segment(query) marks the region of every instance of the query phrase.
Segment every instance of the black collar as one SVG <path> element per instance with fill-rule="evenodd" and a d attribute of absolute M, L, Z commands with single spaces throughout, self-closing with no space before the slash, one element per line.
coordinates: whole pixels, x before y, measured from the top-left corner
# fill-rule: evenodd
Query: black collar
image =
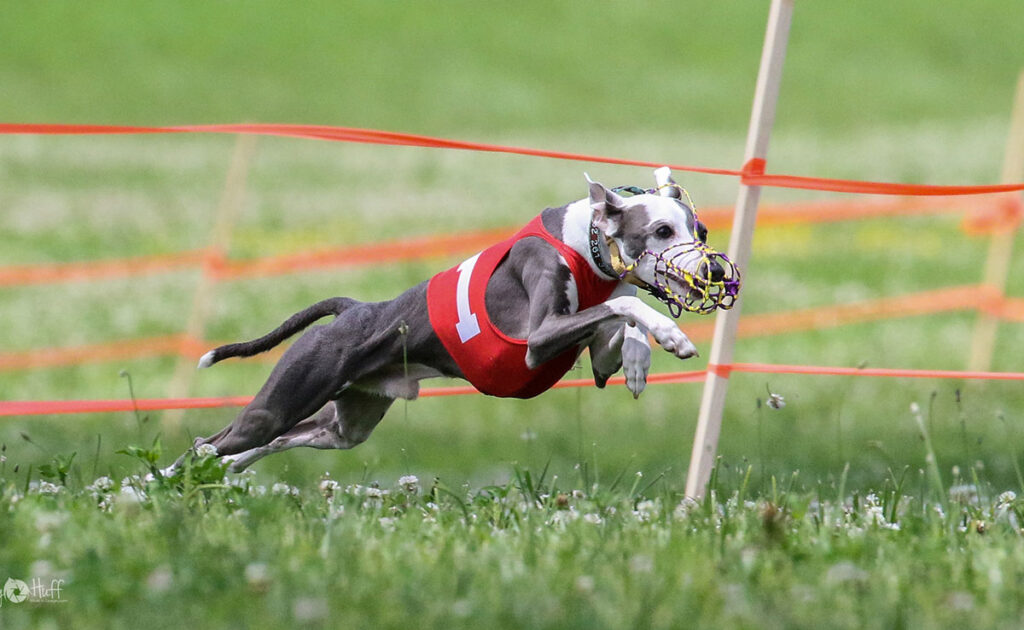
<path fill-rule="evenodd" d="M 604 237 L 603 233 L 591 222 L 589 226 L 589 249 L 591 257 L 593 261 L 600 271 L 610 278 L 617 279 L 621 278 L 620 274 L 616 273 L 614 269 L 602 254 L 601 247 L 601 241 Z"/>

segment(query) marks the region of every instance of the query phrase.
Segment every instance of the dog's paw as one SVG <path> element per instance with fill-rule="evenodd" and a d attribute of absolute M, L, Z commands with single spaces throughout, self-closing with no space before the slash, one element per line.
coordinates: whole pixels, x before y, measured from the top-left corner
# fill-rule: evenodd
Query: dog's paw
<path fill-rule="evenodd" d="M 659 326 L 651 331 L 656 340 L 665 350 L 670 352 L 681 359 L 686 359 L 698 356 L 698 352 L 695 346 L 676 324 L 670 323 L 667 325 Z"/>
<path fill-rule="evenodd" d="M 647 378 L 651 362 L 651 351 L 645 337 L 642 341 L 628 336 L 624 341 L 621 352 L 623 369 L 627 387 L 634 397 L 638 398 L 646 386 Z"/>

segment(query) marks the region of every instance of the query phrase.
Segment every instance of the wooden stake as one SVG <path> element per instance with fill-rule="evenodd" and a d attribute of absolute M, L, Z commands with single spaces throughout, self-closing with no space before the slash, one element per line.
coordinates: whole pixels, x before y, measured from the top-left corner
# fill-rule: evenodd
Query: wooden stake
<path fill-rule="evenodd" d="M 1002 298 L 1005 294 L 1014 243 L 1017 233 L 1017 226 L 996 230 L 991 237 L 982 283 L 989 294 L 981 299 Z M 1011 122 L 1001 176 L 1002 183 L 1014 183 L 1024 178 L 1024 72 L 1020 73 L 1018 79 L 1011 118 Z M 988 371 L 991 366 L 998 329 L 999 317 L 983 310 L 979 314 L 975 324 L 968 370 L 973 371 Z"/>
<path fill-rule="evenodd" d="M 732 310 L 718 312 L 715 323 L 715 330 L 686 485 L 686 495 L 695 498 L 703 497 L 716 454 L 729 375 L 715 372 L 714 366 L 731 364 L 742 302 L 741 298 Z M 775 114 L 793 9 L 794 0 L 772 0 L 752 111 L 745 154 L 745 162 L 765 158 Z M 738 196 L 728 257 L 745 270 L 750 257 L 751 245 L 761 187 L 741 184 Z"/>
<path fill-rule="evenodd" d="M 226 178 L 221 198 L 216 211 L 215 222 L 208 251 L 202 267 L 202 274 L 196 287 L 190 312 L 186 325 L 185 336 L 189 343 L 185 344 L 168 388 L 168 397 L 173 398 L 182 398 L 188 395 L 192 385 L 196 368 L 195 343 L 203 341 L 210 302 L 216 282 L 215 265 L 224 258 L 229 250 L 232 232 L 237 218 L 244 203 L 247 173 L 256 145 L 256 135 L 240 134 L 237 139 Z M 184 410 L 170 410 L 164 416 L 164 425 L 171 430 L 178 428 L 184 414 Z"/>

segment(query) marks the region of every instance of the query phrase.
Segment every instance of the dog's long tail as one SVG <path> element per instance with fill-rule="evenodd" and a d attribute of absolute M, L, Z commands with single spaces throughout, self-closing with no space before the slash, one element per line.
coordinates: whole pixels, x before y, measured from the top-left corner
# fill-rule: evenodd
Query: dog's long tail
<path fill-rule="evenodd" d="M 271 349 L 296 333 L 304 329 L 317 320 L 330 315 L 338 315 L 358 302 L 352 299 L 343 297 L 336 297 L 321 301 L 291 316 L 280 326 L 266 335 L 251 341 L 223 345 L 205 354 L 199 361 L 198 368 L 206 368 L 224 359 L 234 357 L 246 357 L 261 353 Z"/>

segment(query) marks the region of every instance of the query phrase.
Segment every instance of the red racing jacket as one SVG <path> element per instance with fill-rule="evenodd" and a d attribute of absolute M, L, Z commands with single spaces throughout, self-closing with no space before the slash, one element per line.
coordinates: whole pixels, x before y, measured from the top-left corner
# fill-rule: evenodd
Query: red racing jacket
<path fill-rule="evenodd" d="M 602 303 L 608 299 L 619 281 L 599 277 L 580 254 L 553 236 L 544 227 L 538 215 L 513 237 L 490 247 L 453 268 L 435 275 L 429 282 L 427 292 L 428 312 L 432 327 L 469 382 L 480 392 L 497 397 L 531 398 L 547 390 L 572 368 L 579 354 L 578 348 L 571 348 L 532 370 L 526 366 L 527 340 L 514 338 L 502 333 L 488 316 L 485 303 L 486 286 L 494 271 L 517 241 L 530 236 L 538 237 L 555 247 L 568 264 L 576 284 L 580 311 Z"/>

